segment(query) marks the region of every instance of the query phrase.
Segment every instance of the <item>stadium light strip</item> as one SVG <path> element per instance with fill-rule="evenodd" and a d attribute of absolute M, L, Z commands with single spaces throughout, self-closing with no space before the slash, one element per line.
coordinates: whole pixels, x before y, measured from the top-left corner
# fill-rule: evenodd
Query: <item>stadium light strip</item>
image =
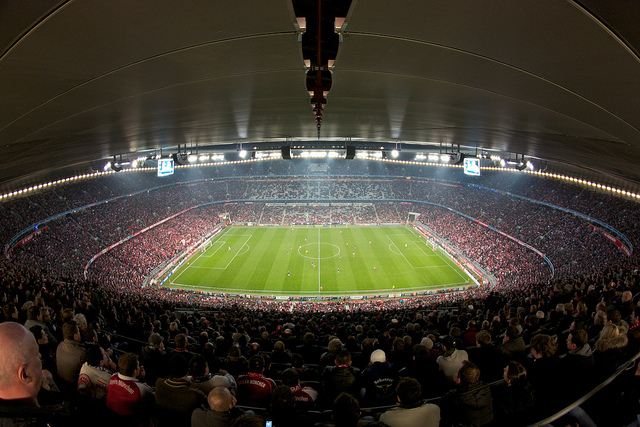
<path fill-rule="evenodd" d="M 631 192 L 589 181 L 560 174 L 538 171 L 539 170 L 532 171 L 528 170 L 520 171 L 514 168 L 496 167 L 481 167 L 481 170 L 487 170 L 509 172 L 526 173 L 548 178 L 557 179 L 574 183 L 628 197 L 640 200 L 640 194 Z M 32 186 L 22 189 L 0 195 L 0 201 L 4 201 L 14 197 L 26 194 L 49 187 L 63 184 L 83 179 L 94 178 L 109 174 L 120 173 L 150 171 L 156 171 L 155 167 L 145 167 L 141 168 L 133 168 L 123 169 L 118 172 L 112 170 L 108 171 L 98 171 L 74 176 Z M 280 158 L 272 157 L 202 163 L 197 163 L 186 165 L 176 165 L 176 169 L 209 166 L 229 165 L 274 160 L 280 160 Z M 443 163 L 397 160 L 392 159 L 373 157 L 368 157 L 367 160 L 409 165 L 463 168 L 463 166 Z"/>
<path fill-rule="evenodd" d="M 586 180 L 572 177 L 560 174 L 551 173 L 547 172 L 526 170 L 520 171 L 514 168 L 496 167 L 481 167 L 481 170 L 487 170 L 508 172 L 525 173 L 536 175 L 543 177 L 557 179 L 575 183 L 590 187 L 633 198 L 640 200 L 640 194 L 624 190 Z M 368 159 L 379 161 L 393 163 L 415 165 L 463 168 L 463 165 L 444 164 L 440 163 L 398 160 L 388 159 Z"/>
<path fill-rule="evenodd" d="M 155 171 L 158 169 L 154 167 L 144 167 L 140 168 L 131 168 L 123 169 L 118 172 L 112 170 L 106 171 L 98 171 L 91 173 L 82 174 L 49 182 L 36 185 L 4 194 L 0 194 L 0 202 L 10 198 L 23 195 L 38 190 L 48 187 L 64 184 L 82 179 L 93 178 L 116 173 L 126 173 L 148 171 Z M 213 162 L 198 164 L 180 165 L 176 165 L 176 168 L 183 168 L 205 166 L 225 165 L 236 164 L 269 160 L 275 160 L 275 158 L 257 158 L 255 159 L 249 159 L 224 162 Z"/>

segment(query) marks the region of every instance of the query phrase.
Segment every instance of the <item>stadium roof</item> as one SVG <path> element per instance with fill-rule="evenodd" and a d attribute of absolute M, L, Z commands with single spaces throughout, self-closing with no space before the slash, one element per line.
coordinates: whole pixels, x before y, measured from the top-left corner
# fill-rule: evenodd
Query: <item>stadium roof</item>
<path fill-rule="evenodd" d="M 305 58 L 313 61 L 314 1 L 299 0 L 223 1 L 116 0 L 108 1 L 11 0 L 0 2 L 0 189 L 44 180 L 66 167 L 85 171 L 92 161 L 118 155 L 162 148 L 175 150 L 178 144 L 230 144 L 255 142 L 318 140 L 318 132 L 308 90 Z M 609 177 L 640 184 L 640 2 L 629 0 L 603 2 L 596 0 L 489 1 L 365 0 L 324 0 L 323 27 L 337 25 L 340 37 L 336 53 L 329 45 L 338 35 L 324 31 L 322 49 L 327 59 L 335 57 L 319 138 L 452 146 L 519 154 L 583 167 Z M 307 33 L 302 37 L 296 16 L 306 14 Z M 341 13 L 346 21 L 333 21 Z"/>

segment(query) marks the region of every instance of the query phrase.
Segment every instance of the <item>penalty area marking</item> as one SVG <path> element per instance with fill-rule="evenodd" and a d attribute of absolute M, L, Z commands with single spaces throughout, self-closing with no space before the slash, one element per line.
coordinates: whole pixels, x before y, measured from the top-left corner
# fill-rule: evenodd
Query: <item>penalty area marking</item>
<path fill-rule="evenodd" d="M 432 250 L 431 252 L 433 253 L 429 254 L 428 254 L 424 251 L 422 242 L 418 242 L 414 241 L 415 242 L 411 242 L 427 257 L 439 257 L 439 256 L 436 252 Z"/>
<path fill-rule="evenodd" d="M 229 266 L 235 259 L 238 255 L 242 255 L 249 251 L 250 247 L 247 243 L 252 236 L 250 235 L 243 235 L 237 237 L 247 237 L 247 238 L 240 248 L 234 255 L 230 261 L 228 262 L 226 266 L 222 267 L 204 266 L 188 265 L 176 278 L 176 280 L 180 278 L 181 275 L 186 271 L 191 268 L 198 269 L 225 270 L 229 267 Z M 193 262 L 197 261 L 202 255 L 199 255 Z M 173 281 L 172 283 L 174 284 L 177 282 Z"/>
<path fill-rule="evenodd" d="M 252 236 L 251 235 L 247 236 L 246 235 L 238 236 L 240 237 L 247 237 L 247 238 L 240 248 L 234 255 L 230 261 L 229 261 L 225 267 L 209 267 L 212 269 L 217 269 L 224 270 L 228 268 L 229 266 L 235 259 L 238 255 L 246 253 L 248 250 L 248 246 L 247 244 L 250 239 Z M 242 251 L 246 245 L 247 249 L 243 252 Z"/>
<path fill-rule="evenodd" d="M 401 255 L 413 270 L 414 269 L 417 268 L 413 266 L 413 265 L 399 249 L 395 243 L 388 234 L 387 237 L 390 241 L 391 242 L 390 247 L 390 249 L 392 245 L 396 247 L 396 249 L 400 252 L 399 255 Z"/>
<path fill-rule="evenodd" d="M 210 254 L 208 249 L 199 257 L 206 258 L 210 258 L 213 256 L 225 245 L 226 241 L 221 241 L 219 240 L 215 242 L 216 249 L 212 252 Z M 213 243 L 212 245 L 212 249 L 214 247 Z"/>
<path fill-rule="evenodd" d="M 224 267 L 219 267 L 199 266 L 191 265 L 187 268 L 203 269 L 220 270 L 224 270 L 228 268 L 229 266 L 238 255 L 242 255 L 248 252 L 250 248 L 250 246 L 246 244 L 244 244 L 241 248 L 234 256 L 232 260 Z"/>
<path fill-rule="evenodd" d="M 389 239 L 391 243 L 389 245 L 389 250 L 393 253 L 397 255 L 402 256 L 412 269 L 424 269 L 441 268 L 445 267 L 452 268 L 446 261 L 441 265 L 419 266 L 414 266 L 401 251 L 396 243 L 391 239 L 390 235 L 386 235 Z M 411 243 L 416 247 L 427 257 L 439 257 L 442 261 L 442 257 L 438 254 L 434 254 L 430 255 L 425 252 L 422 247 L 422 242 L 418 241 L 413 241 L 409 243 Z M 397 235 L 412 235 L 410 234 L 394 234 Z"/>

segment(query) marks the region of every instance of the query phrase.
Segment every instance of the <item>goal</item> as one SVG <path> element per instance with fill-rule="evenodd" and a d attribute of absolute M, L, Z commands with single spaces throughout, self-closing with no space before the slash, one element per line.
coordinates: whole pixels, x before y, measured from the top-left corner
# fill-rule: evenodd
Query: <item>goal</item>
<path fill-rule="evenodd" d="M 201 252 L 206 252 L 211 246 L 212 248 L 212 243 L 209 239 L 209 241 L 204 242 L 201 247 Z"/>

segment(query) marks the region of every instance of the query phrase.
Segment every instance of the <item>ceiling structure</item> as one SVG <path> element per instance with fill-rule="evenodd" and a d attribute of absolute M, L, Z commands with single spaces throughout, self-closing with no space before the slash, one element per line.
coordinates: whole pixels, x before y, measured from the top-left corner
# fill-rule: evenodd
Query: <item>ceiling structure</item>
<path fill-rule="evenodd" d="M 206 1 L 113 0 L 100 2 L 45 0 L 25 2 L 12 0 L 0 3 L 0 190 L 10 190 L 70 171 L 87 171 L 92 162 L 118 155 L 184 146 L 228 145 L 232 149 L 249 143 L 331 140 L 388 142 L 429 147 L 448 146 L 518 154 L 584 168 L 609 180 L 640 187 L 640 1 L 603 2 L 596 0 L 487 1 L 375 0 L 322 0 L 322 60 L 325 103 L 319 134 L 317 114 L 312 109 L 307 73 L 315 71 L 313 11 L 316 0 Z M 300 13 L 307 14 L 307 32 L 300 31 Z M 337 34 L 327 32 L 339 12 Z M 337 52 L 328 45 L 338 39 Z"/>

